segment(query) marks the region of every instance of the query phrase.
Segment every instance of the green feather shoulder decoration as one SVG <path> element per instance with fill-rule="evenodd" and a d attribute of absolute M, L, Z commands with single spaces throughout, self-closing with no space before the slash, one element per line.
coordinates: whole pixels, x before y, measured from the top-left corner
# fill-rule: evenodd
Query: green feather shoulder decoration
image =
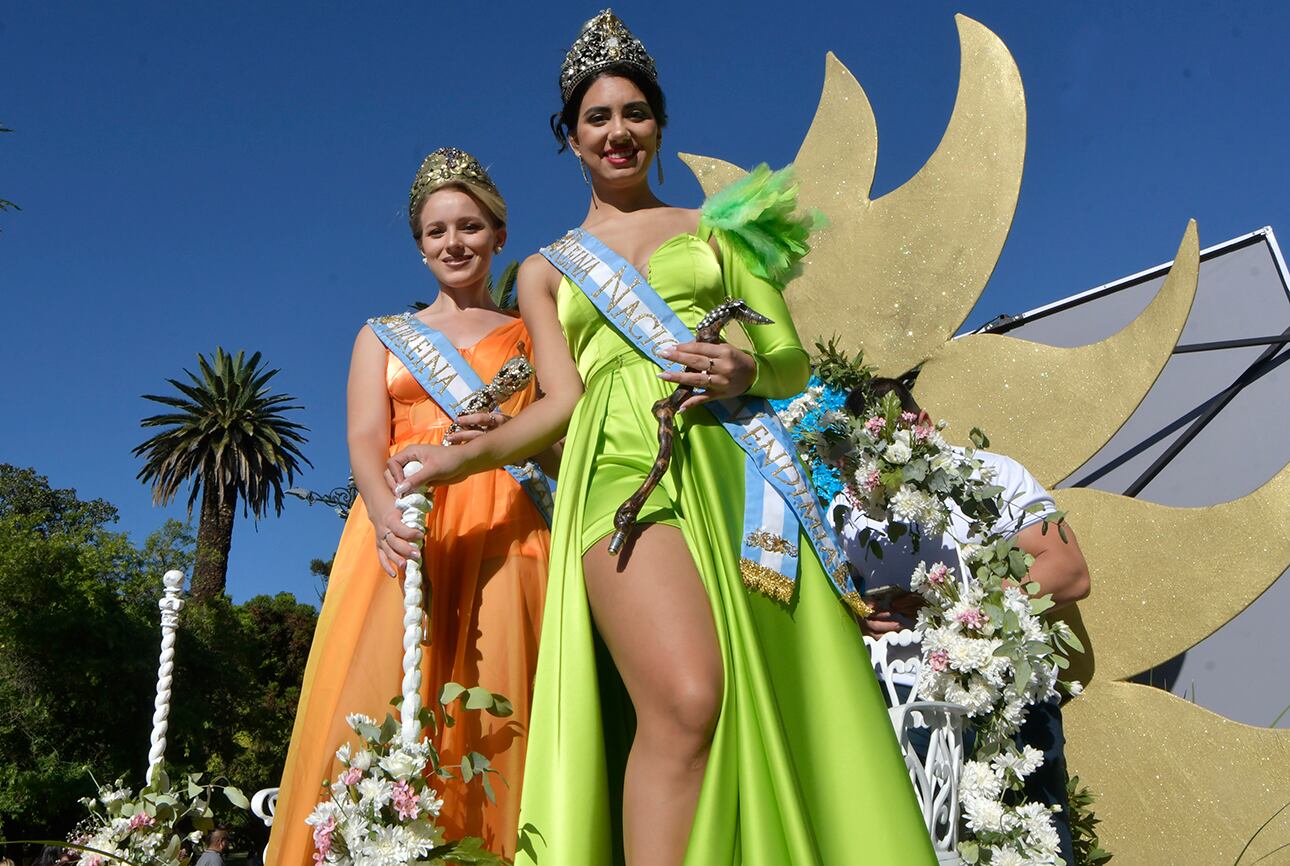
<path fill-rule="evenodd" d="M 785 284 L 800 271 L 800 261 L 810 250 L 807 240 L 812 231 L 823 226 L 825 221 L 819 211 L 797 214 L 797 185 L 792 164 L 773 173 L 764 162 L 752 170 L 748 175 L 708 197 L 701 208 L 702 221 L 720 233 L 752 273 L 773 283 L 782 290 Z"/>

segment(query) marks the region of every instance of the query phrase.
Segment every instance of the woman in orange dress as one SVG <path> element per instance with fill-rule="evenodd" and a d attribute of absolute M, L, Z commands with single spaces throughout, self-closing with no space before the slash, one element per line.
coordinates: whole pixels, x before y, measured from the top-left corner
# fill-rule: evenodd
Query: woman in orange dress
<path fill-rule="evenodd" d="M 486 287 L 492 259 L 505 242 L 506 206 L 491 179 L 471 155 L 446 147 L 428 156 L 413 185 L 409 213 L 412 232 L 440 289 L 436 300 L 423 311 L 371 320 L 356 339 L 348 388 L 348 435 L 353 473 L 360 495 L 349 516 L 337 552 L 305 674 L 267 854 L 273 866 L 303 866 L 312 862 L 312 834 L 305 820 L 320 799 L 322 781 L 337 776 L 335 752 L 352 734 L 345 717 L 356 712 L 381 720 L 400 691 L 403 608 L 399 575 L 408 557 L 421 555 L 430 590 L 429 644 L 423 655 L 423 705 L 435 708 L 444 682 L 480 685 L 511 700 L 515 712 L 507 719 L 449 708 L 458 723 L 434 735 L 444 766 L 455 765 L 470 751 L 484 755 L 505 780 L 491 784 L 497 801 L 489 802 L 479 783 L 436 782 L 444 801 L 441 822 L 450 837 L 479 836 L 493 852 L 514 856 L 529 711 L 549 553 L 549 531 L 531 482 L 524 488 L 509 468 L 481 473 L 453 485 L 433 488 L 424 542 L 403 524 L 383 474 L 388 457 L 410 445 L 466 441 L 504 422 L 537 397 L 533 381 L 503 404 L 499 413 L 462 415 L 455 419 L 440 405 L 455 405 L 442 391 L 451 374 L 443 359 L 466 365 L 486 384 L 508 360 L 528 355 L 530 342 L 522 320 L 497 308 Z M 443 355 L 426 356 L 428 337 L 439 340 Z M 447 434 L 454 419 L 465 429 Z"/>

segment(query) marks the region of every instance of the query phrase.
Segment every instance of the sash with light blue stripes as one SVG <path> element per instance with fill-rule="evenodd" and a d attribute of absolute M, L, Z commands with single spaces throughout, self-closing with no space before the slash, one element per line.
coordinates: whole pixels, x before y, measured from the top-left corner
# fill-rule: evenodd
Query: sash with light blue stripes
<path fill-rule="evenodd" d="M 827 521 L 789 435 L 764 399 L 747 396 L 704 404 L 746 453 L 744 522 L 740 566 L 745 585 L 786 603 L 791 599 L 797 581 L 799 530 L 804 532 L 839 596 L 854 610 L 863 613 L 868 609 L 853 585 L 850 568 L 831 525 Z M 575 229 L 539 252 L 586 295 L 615 329 L 664 370 L 683 371 L 684 365 L 659 357 L 658 351 L 695 339 L 692 332 L 631 264 L 583 229 Z"/>
<path fill-rule="evenodd" d="M 436 404 L 451 418 L 456 418 L 462 404 L 476 391 L 484 387 L 484 382 L 444 335 L 426 325 L 410 313 L 368 319 L 367 323 L 390 352 L 401 361 Z M 547 477 L 533 460 L 520 465 L 509 465 L 504 467 L 529 496 L 538 511 L 549 526 L 552 520 L 554 481 Z"/>

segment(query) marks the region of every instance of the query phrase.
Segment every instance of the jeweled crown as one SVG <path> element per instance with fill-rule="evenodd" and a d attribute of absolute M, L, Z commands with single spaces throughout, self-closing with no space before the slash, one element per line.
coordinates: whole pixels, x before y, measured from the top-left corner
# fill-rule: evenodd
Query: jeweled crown
<path fill-rule="evenodd" d="M 618 65 L 634 68 L 644 74 L 652 81 L 657 82 L 657 71 L 654 61 L 641 42 L 610 9 L 606 9 L 584 24 L 580 33 L 568 51 L 560 73 L 561 98 L 567 103 L 575 89 L 590 76 L 607 67 Z"/>
<path fill-rule="evenodd" d="M 487 172 L 475 157 L 463 150 L 453 147 L 442 147 L 429 154 L 422 163 L 410 190 L 410 205 L 423 193 L 452 182 L 463 183 L 483 189 L 501 198 L 500 192 Z"/>

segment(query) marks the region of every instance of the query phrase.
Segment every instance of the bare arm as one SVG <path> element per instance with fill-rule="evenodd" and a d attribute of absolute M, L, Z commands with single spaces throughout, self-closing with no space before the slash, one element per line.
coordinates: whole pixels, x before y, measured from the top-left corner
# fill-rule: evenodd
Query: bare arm
<path fill-rule="evenodd" d="M 385 347 L 370 328 L 364 326 L 355 340 L 347 388 L 347 435 L 353 476 L 377 535 L 377 550 L 383 569 L 392 575 L 405 564 L 406 558 L 415 554 L 416 533 L 403 526 L 393 505 L 394 497 L 384 480 L 390 440 L 391 408 L 385 381 L 387 357 Z"/>
<path fill-rule="evenodd" d="M 506 423 L 464 444 L 450 448 L 414 446 L 395 455 L 387 464 L 397 484 L 452 483 L 473 474 L 520 461 L 551 447 L 563 437 L 574 408 L 583 392 L 583 383 L 571 355 L 558 318 L 556 298 L 560 275 L 544 258 L 535 254 L 524 262 L 518 274 L 518 295 L 523 318 L 533 344 L 534 367 L 544 395 Z M 404 479 L 402 467 L 411 460 L 422 462 L 424 469 L 409 478 Z"/>
<path fill-rule="evenodd" d="M 1071 526 L 1063 523 L 1061 527 L 1067 540 L 1063 541 L 1057 527 L 1050 524 L 1045 532 L 1043 523 L 1036 523 L 1017 534 L 1014 540 L 1017 547 L 1035 558 L 1027 579 L 1040 585 L 1037 595 L 1051 594 L 1055 607 L 1059 608 L 1086 598 L 1090 590 L 1090 579 L 1087 565 Z"/>

